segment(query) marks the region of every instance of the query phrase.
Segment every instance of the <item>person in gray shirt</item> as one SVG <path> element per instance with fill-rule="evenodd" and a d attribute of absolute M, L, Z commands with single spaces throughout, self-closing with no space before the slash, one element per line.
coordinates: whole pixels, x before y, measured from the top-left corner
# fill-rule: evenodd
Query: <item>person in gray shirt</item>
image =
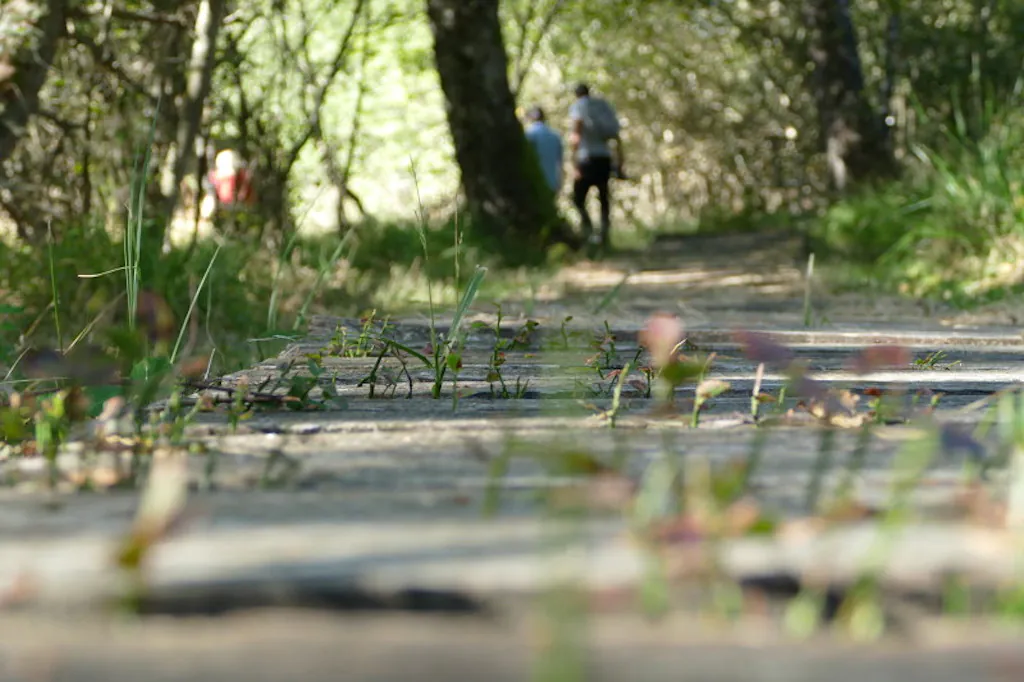
<path fill-rule="evenodd" d="M 622 148 L 617 115 L 609 103 L 602 99 L 591 96 L 589 87 L 581 82 L 575 89 L 576 99 L 570 108 L 572 161 L 574 168 L 573 200 L 580 214 L 584 237 L 592 243 L 598 241 L 602 249 L 608 249 L 610 233 L 610 199 L 609 181 L 613 174 L 612 150 L 610 142 L 614 140 L 620 169 L 622 162 Z M 596 187 L 599 192 L 601 229 L 599 239 L 593 233 L 593 225 L 586 207 L 586 200 L 590 189 Z M 621 171 L 616 169 L 615 174 L 621 177 Z"/>
<path fill-rule="evenodd" d="M 559 134 L 547 125 L 544 110 L 536 106 L 528 110 L 526 118 L 529 122 L 525 131 L 526 137 L 535 150 L 540 162 L 544 176 L 549 186 L 555 194 L 559 194 L 563 181 L 563 173 L 564 153 L 562 140 Z"/>

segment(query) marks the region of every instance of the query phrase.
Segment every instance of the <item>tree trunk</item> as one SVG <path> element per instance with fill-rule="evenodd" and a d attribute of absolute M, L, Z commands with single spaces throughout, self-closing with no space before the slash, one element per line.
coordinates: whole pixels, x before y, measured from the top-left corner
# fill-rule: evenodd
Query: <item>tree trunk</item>
<path fill-rule="evenodd" d="M 4 176 L 2 165 L 12 154 L 25 126 L 38 107 L 39 93 L 44 84 L 61 39 L 65 33 L 65 14 L 67 7 L 65 0 L 51 0 L 44 2 L 33 0 L 5 0 L 0 18 L 0 32 L 21 36 L 10 51 L 5 51 L 0 41 L 0 181 Z"/>
<path fill-rule="evenodd" d="M 544 246 L 557 241 L 572 241 L 567 225 L 558 215 L 553 196 L 528 145 L 521 125 L 515 115 L 515 106 L 508 79 L 508 66 L 498 12 L 499 0 L 427 0 L 427 11 L 434 38 L 435 62 L 446 99 L 448 120 L 461 173 L 463 189 L 476 230 L 484 230 L 496 237 L 504 255 L 512 261 L 526 261 L 536 258 Z"/>
<path fill-rule="evenodd" d="M 882 115 L 874 110 L 864 91 L 864 81 L 855 28 L 850 13 L 849 0 L 808 0 L 806 7 L 808 24 L 812 31 L 811 58 L 815 67 L 814 95 L 819 113 L 820 133 L 834 186 L 841 191 L 851 184 L 871 177 L 889 174 L 895 170 L 896 165 L 889 141 L 889 130 Z"/>
<path fill-rule="evenodd" d="M 170 153 L 167 165 L 170 171 L 163 179 L 161 190 L 166 202 L 164 209 L 165 220 L 157 221 L 160 226 L 165 226 L 173 215 L 179 200 L 181 186 L 191 163 L 196 162 L 201 152 L 194 149 L 199 135 L 205 101 L 209 93 L 216 59 L 215 47 L 226 9 L 226 0 L 201 0 L 195 23 L 191 55 L 188 63 L 184 97 L 175 134 L 175 140 Z M 163 243 L 163 235 L 159 235 L 159 242 Z"/>

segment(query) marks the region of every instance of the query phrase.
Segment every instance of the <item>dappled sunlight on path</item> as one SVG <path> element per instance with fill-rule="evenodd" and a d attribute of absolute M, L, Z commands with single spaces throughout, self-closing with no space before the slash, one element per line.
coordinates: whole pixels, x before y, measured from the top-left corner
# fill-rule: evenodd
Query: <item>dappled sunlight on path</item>
<path fill-rule="evenodd" d="M 869 291 L 836 293 L 828 285 L 828 265 L 818 264 L 808 288 L 806 278 L 807 261 L 800 236 L 791 233 L 768 232 L 747 234 L 674 236 L 658 238 L 646 251 L 615 254 L 603 260 L 582 262 L 566 267 L 531 299 L 508 304 L 505 310 L 553 322 L 572 314 L 576 323 L 598 323 L 611 318 L 617 325 L 639 325 L 652 311 L 661 310 L 678 313 L 690 327 L 787 327 L 791 328 L 860 325 L 930 329 L 972 326 L 1014 327 L 1024 316 L 1024 304 L 1012 301 L 965 312 L 939 303 Z"/>

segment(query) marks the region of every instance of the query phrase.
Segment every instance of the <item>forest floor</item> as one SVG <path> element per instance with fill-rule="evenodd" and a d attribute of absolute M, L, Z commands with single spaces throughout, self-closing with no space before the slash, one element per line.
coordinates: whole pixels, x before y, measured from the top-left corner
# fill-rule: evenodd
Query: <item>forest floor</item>
<path fill-rule="evenodd" d="M 889 296 L 830 292 L 807 273 L 797 238 L 763 235 L 659 239 L 650 250 L 568 267 L 548 287 L 503 303 L 501 327 L 485 301 L 473 306 L 457 361 L 428 366 L 433 332 L 446 330 L 452 314 L 395 319 L 388 326 L 323 316 L 313 319 L 307 338 L 260 365 L 195 388 L 184 400 L 208 405 L 183 423 L 183 444 L 161 449 L 143 495 L 175 498 L 176 531 L 152 545 L 139 572 L 117 569 L 111 557 L 138 520 L 139 492 L 101 485 L 123 453 L 98 441 L 71 448 L 57 460 L 66 481 L 93 480 L 94 491 L 46 492 L 37 460 L 11 457 L 0 463 L 11 486 L 0 493 L 0 664 L 5 680 L 382 680 L 453 679 L 798 681 L 1024 679 L 1024 653 L 1020 649 L 1017 505 L 1004 459 L 1013 457 L 1020 423 L 1015 398 L 1024 345 L 1010 304 L 967 313 Z M 676 386 L 670 405 L 653 396 L 638 338 L 652 313 L 678 313 L 686 328 L 685 355 L 704 368 L 703 383 Z M 820 392 L 786 396 L 798 366 Z M 997 403 L 999 429 L 986 425 Z M 982 477 L 968 465 L 992 465 Z"/>

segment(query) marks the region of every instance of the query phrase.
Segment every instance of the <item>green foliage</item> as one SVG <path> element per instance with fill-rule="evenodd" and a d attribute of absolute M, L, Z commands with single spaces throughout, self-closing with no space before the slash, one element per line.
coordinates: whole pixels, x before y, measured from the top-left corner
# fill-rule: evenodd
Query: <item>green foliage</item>
<path fill-rule="evenodd" d="M 999 295 L 1019 284 L 1024 276 L 1017 265 L 1024 242 L 1024 200 L 1020 199 L 1024 182 L 1024 120 L 1014 108 L 994 113 L 983 136 L 973 140 L 966 128 L 948 130 L 944 140 L 932 147 L 918 146 L 900 181 L 868 188 L 832 206 L 813 230 L 814 238 L 833 253 L 860 263 L 874 264 L 875 277 L 914 296 L 940 296 L 955 303 L 966 304 Z"/>

